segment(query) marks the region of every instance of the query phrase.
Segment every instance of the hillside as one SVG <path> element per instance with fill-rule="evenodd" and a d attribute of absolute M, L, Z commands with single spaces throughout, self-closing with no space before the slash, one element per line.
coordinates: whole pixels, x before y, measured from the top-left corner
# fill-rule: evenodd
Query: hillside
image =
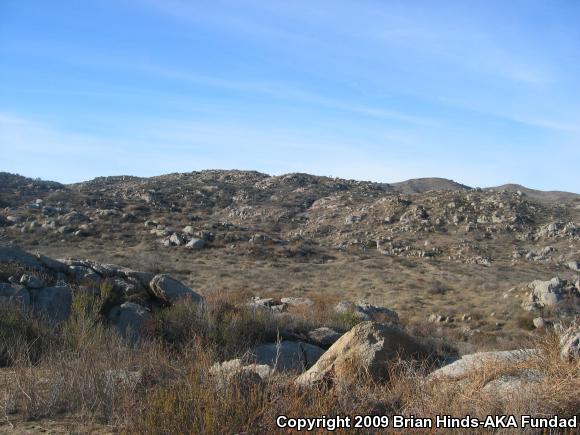
<path fill-rule="evenodd" d="M 517 186 L 475 190 L 449 180 L 428 178 L 390 184 L 322 177 L 299 173 L 271 176 L 253 171 L 210 170 L 149 177 L 115 176 L 66 185 L 0 173 L 0 363 L 0 384 L 7 416 L 0 430 L 8 426 L 35 433 L 37 420 L 56 431 L 109 433 L 111 427 L 131 433 L 162 432 L 171 426 L 178 433 L 226 433 L 249 427 L 248 433 L 279 432 L 275 417 L 280 414 L 411 414 L 415 415 L 515 413 L 531 409 L 572 416 L 577 410 L 577 336 L 563 326 L 572 325 L 580 313 L 580 212 L 576 194 L 539 192 Z M 542 396 L 552 400 L 529 405 Z"/>

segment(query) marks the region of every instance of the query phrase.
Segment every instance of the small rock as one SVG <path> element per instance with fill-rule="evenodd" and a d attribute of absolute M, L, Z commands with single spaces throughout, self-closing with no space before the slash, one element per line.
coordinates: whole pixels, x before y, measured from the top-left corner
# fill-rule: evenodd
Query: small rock
<path fill-rule="evenodd" d="M 352 314 L 360 320 L 365 321 L 373 320 L 378 321 L 386 321 L 396 323 L 400 322 L 398 315 L 395 311 L 385 307 L 381 307 L 369 304 L 365 302 L 359 302 L 355 303 L 348 301 L 340 301 L 335 308 L 335 312 L 339 314 Z"/>
<path fill-rule="evenodd" d="M 170 240 L 170 243 L 176 246 L 180 246 L 184 244 L 185 242 L 184 238 L 180 235 L 176 233 L 173 233 L 170 237 L 169 242 Z"/>
<path fill-rule="evenodd" d="M 542 329 L 546 327 L 546 322 L 543 317 L 538 317 L 533 319 L 533 324 L 536 329 Z"/>
<path fill-rule="evenodd" d="M 195 238 L 190 239 L 185 246 L 185 247 L 192 250 L 200 250 L 204 248 L 205 244 L 203 240 Z"/>
<path fill-rule="evenodd" d="M 314 304 L 314 303 L 311 299 L 304 297 L 284 297 L 286 298 L 281 298 L 281 302 L 288 305 L 293 306 L 310 306 Z"/>

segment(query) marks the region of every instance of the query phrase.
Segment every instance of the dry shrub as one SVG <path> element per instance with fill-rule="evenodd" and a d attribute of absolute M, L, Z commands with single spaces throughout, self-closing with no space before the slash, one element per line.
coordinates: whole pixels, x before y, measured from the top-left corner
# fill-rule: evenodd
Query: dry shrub
<path fill-rule="evenodd" d="M 519 416 L 523 414 L 542 415 L 558 415 L 562 417 L 571 417 L 577 414 L 580 409 L 580 397 L 577 393 L 580 389 L 580 361 L 566 362 L 560 359 L 558 337 L 554 334 L 548 334 L 533 340 L 533 347 L 539 350 L 531 358 L 518 362 L 487 361 L 482 368 L 469 373 L 464 379 L 458 381 L 444 380 L 426 382 L 424 376 L 417 376 L 413 373 L 404 373 L 393 377 L 392 383 L 403 384 L 406 391 L 404 413 L 432 417 L 443 414 L 461 417 L 468 415 L 483 417 L 490 415 L 505 415 L 509 414 Z M 500 381 L 514 381 L 514 387 L 503 390 L 497 387 L 488 389 L 491 383 Z"/>
<path fill-rule="evenodd" d="M 537 355 L 526 362 L 511 364 L 489 362 L 480 370 L 459 381 L 427 381 L 426 376 L 432 368 L 425 362 L 396 361 L 389 365 L 388 382 L 376 383 L 354 360 L 351 372 L 334 383 L 305 388 L 295 387 L 293 374 L 277 374 L 262 382 L 247 382 L 237 378 L 228 384 L 211 377 L 209 368 L 215 363 L 243 354 L 255 344 L 272 340 L 284 333 L 299 333 L 311 315 L 307 308 L 297 310 L 298 320 L 234 305 L 228 297 L 211 298 L 203 311 L 193 304 L 183 303 L 159 313 L 153 324 L 153 334 L 138 344 L 130 345 L 102 325 L 91 302 L 76 295 L 72 316 L 59 333 L 59 339 L 48 340 L 35 364 L 28 358 L 17 358 L 12 361 L 11 375 L 0 378 L 3 395 L 0 405 L 7 412 L 17 412 L 25 418 L 53 417 L 63 413 L 77 415 L 83 420 L 105 422 L 128 433 L 207 434 L 280 432 L 275 424 L 278 414 L 293 417 L 367 414 L 384 415 L 400 414 L 427 417 L 444 414 L 460 417 L 467 415 L 483 417 L 489 414 L 555 414 L 572 417 L 580 408 L 580 362 L 563 362 L 559 356 L 558 336 L 549 333 L 537 338 L 530 346 L 539 349 Z M 517 388 L 508 395 L 490 394 L 485 387 L 491 382 L 522 373 L 541 373 L 541 379 L 525 388 Z"/>
<path fill-rule="evenodd" d="M 82 415 L 89 419 L 118 423 L 122 420 L 127 408 L 134 399 L 137 390 L 146 386 L 148 382 L 160 383 L 171 371 L 167 355 L 156 342 L 144 342 L 137 346 L 130 346 L 112 331 L 108 330 L 98 319 L 96 308 L 84 293 L 75 294 L 71 316 L 60 331 L 53 331 L 54 335 L 46 344 L 39 358 L 33 362 L 29 357 L 12 358 L 10 376 L 4 377 L 2 388 L 5 392 L 4 406 L 28 419 L 50 417 L 64 413 Z"/>
<path fill-rule="evenodd" d="M 36 320 L 18 307 L 6 306 L 0 308 L 0 367 L 13 365 L 17 361 L 25 361 L 29 364 L 37 363 L 40 358 L 48 349 L 55 338 L 52 334 L 51 328 L 46 325 L 42 325 Z"/>
<path fill-rule="evenodd" d="M 307 389 L 299 388 L 294 385 L 294 376 L 287 374 L 278 374 L 266 381 L 248 384 L 235 379 L 225 386 L 208 376 L 209 365 L 212 359 L 203 358 L 191 365 L 188 376 L 171 386 L 153 390 L 141 406 L 132 416 L 124 431 L 131 434 L 171 434 L 175 433 L 190 434 L 258 433 L 278 433 L 282 431 L 276 427 L 276 418 L 280 415 L 295 417 L 302 416 L 320 417 L 340 414 L 346 415 L 392 412 L 397 402 L 384 386 L 374 383 L 362 371 L 357 378 L 355 389 L 353 382 L 339 384 L 334 388 L 322 385 Z"/>

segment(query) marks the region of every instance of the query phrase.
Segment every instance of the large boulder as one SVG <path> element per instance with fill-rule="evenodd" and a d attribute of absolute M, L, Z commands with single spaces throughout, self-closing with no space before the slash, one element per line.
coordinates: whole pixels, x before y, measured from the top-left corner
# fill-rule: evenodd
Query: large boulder
<path fill-rule="evenodd" d="M 537 309 L 558 307 L 562 301 L 575 297 L 577 293 L 572 284 L 559 278 L 555 277 L 547 281 L 536 280 L 527 285 L 530 290 L 528 298 L 522 304 L 523 308 L 529 311 Z"/>
<path fill-rule="evenodd" d="M 353 370 L 363 369 L 373 380 L 380 381 L 388 379 L 388 367 L 390 363 L 399 358 L 425 358 L 429 356 L 427 348 L 396 325 L 367 321 L 357 325 L 344 335 L 319 359 L 315 365 L 297 379 L 296 383 L 301 386 L 307 386 L 324 380 L 339 379 L 350 379 L 354 374 Z"/>
<path fill-rule="evenodd" d="M 552 278 L 550 281 L 544 281 L 536 280 L 531 283 L 531 295 L 537 301 L 540 306 L 555 306 L 562 297 L 562 293 L 565 282 L 558 278 Z"/>
<path fill-rule="evenodd" d="M 250 351 L 250 359 L 258 364 L 264 364 L 270 366 L 279 371 L 285 371 L 302 372 L 313 365 L 324 353 L 324 349 L 314 345 L 298 341 L 281 341 L 283 342 L 265 344 L 257 346 Z"/>
<path fill-rule="evenodd" d="M 163 274 L 159 274 L 154 276 L 149 285 L 150 289 L 155 297 L 171 305 L 180 300 L 185 299 L 190 300 L 196 303 L 203 303 L 203 297 L 187 286 L 167 275 Z"/>
<path fill-rule="evenodd" d="M 121 336 L 132 341 L 138 340 L 144 330 L 147 321 L 151 318 L 151 314 L 146 308 L 131 302 L 126 302 L 121 305 L 113 307 L 109 313 L 108 318 L 111 324 L 114 326 Z"/>
<path fill-rule="evenodd" d="M 33 291 L 32 294 L 32 303 L 33 311 L 43 320 L 53 323 L 59 323 L 67 320 L 71 311 L 72 297 L 72 293 L 70 288 L 66 286 L 57 286 L 55 287 L 47 287 Z"/>

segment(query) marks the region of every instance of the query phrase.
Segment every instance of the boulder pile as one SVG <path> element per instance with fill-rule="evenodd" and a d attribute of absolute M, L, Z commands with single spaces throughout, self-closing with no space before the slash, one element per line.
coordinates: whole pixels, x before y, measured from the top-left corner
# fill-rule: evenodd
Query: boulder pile
<path fill-rule="evenodd" d="M 13 304 L 46 322 L 55 323 L 66 321 L 70 314 L 74 295 L 84 291 L 101 300 L 101 314 L 124 336 L 138 334 L 153 312 L 172 305 L 179 300 L 186 299 L 196 304 L 203 304 L 203 297 L 192 289 L 167 275 L 138 271 L 111 264 L 101 264 L 88 260 L 57 260 L 41 255 L 28 253 L 15 247 L 0 247 L 0 302 L 4 304 Z"/>

